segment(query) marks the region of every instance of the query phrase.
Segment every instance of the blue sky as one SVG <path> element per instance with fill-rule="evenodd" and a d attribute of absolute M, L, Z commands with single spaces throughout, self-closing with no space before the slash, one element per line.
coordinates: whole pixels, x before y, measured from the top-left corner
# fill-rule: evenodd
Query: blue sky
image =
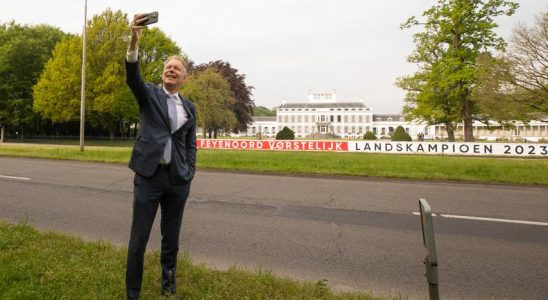
<path fill-rule="evenodd" d="M 221 59 L 229 62 L 247 77 L 247 83 L 255 87 L 254 96 L 256 105 L 272 108 L 280 105 L 282 101 L 295 102 L 306 100 L 308 91 L 337 91 L 339 100 L 352 101 L 362 97 L 375 113 L 398 113 L 403 105 L 404 92 L 393 85 L 396 78 L 414 72 L 415 66 L 406 62 L 406 57 L 413 51 L 412 30 L 400 30 L 398 26 L 411 16 L 419 16 L 421 12 L 433 5 L 436 1 L 416 0 L 382 1 L 360 0 L 329 1 L 325 0 L 243 0 L 221 1 L 206 0 L 164 1 L 122 0 L 88 0 L 88 18 L 107 9 L 121 10 L 129 15 L 157 10 L 160 16 L 157 26 L 175 41 L 195 62 L 200 63 Z M 0 8 L 0 22 L 14 21 L 24 24 L 45 23 L 59 27 L 66 32 L 82 33 L 84 10 L 84 0 L 58 0 L 54 1 L 32 0 L 4 1 Z M 511 17 L 499 17 L 497 33 L 506 39 L 510 36 L 513 27 L 520 22 L 533 26 L 535 16 L 548 9 L 546 2 L 539 0 L 522 0 L 518 11 Z"/>

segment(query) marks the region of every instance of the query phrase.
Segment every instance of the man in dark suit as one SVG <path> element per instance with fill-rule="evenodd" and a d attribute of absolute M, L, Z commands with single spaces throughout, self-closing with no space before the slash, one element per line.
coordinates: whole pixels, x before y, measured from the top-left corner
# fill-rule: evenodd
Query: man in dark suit
<path fill-rule="evenodd" d="M 127 299 L 139 299 L 143 272 L 144 254 L 158 206 L 161 206 L 161 229 L 162 239 L 161 246 L 162 292 L 167 295 L 175 295 L 175 277 L 180 231 L 185 204 L 189 194 L 191 182 L 195 173 L 196 151 L 196 136 L 195 107 L 189 100 L 178 94 L 187 74 L 181 58 L 174 55 L 165 61 L 162 75 L 163 87 L 144 82 L 139 72 L 138 47 L 143 28 L 142 23 L 147 19 L 146 15 L 136 15 L 132 22 L 132 32 L 126 60 L 126 80 L 139 105 L 140 111 L 140 129 L 133 149 L 129 166 L 135 172 L 134 186 L 133 217 L 128 251 L 126 277 Z"/>

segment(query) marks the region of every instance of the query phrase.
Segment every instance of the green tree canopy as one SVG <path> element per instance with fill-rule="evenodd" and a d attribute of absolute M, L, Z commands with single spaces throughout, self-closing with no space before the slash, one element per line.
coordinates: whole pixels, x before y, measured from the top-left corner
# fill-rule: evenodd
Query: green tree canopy
<path fill-rule="evenodd" d="M 129 42 L 128 34 L 130 30 L 128 23 L 127 15 L 119 11 L 112 11 L 108 9 L 101 14 L 95 16 L 87 23 L 86 85 L 86 121 L 95 126 L 108 129 L 112 137 L 123 126 L 138 122 L 139 114 L 138 106 L 133 96 L 125 83 L 125 71 L 124 60 Z M 72 120 L 79 116 L 80 87 L 81 79 L 82 39 L 79 35 L 64 40 L 56 47 L 54 55 L 47 65 L 35 89 L 35 109 L 45 117 L 57 122 Z M 154 82 L 160 81 L 164 60 L 171 55 L 181 55 L 181 49 L 162 32 L 156 29 L 144 29 L 142 44 L 139 51 L 141 59 L 141 68 L 144 79 Z"/>
<path fill-rule="evenodd" d="M 13 23 L 0 24 L 0 126 L 23 129 L 23 127 L 29 127 L 37 119 L 32 109 L 33 102 L 32 93 L 32 87 L 36 82 L 46 63 L 51 56 L 54 45 L 66 35 L 58 28 L 46 25 L 24 26 Z"/>
<path fill-rule="evenodd" d="M 445 123 L 450 140 L 454 141 L 453 129 L 456 123 L 464 122 L 464 131 L 465 141 L 473 141 L 473 133 L 472 124 L 474 114 L 478 112 L 472 94 L 472 90 L 477 82 L 476 63 L 477 58 L 481 53 L 488 52 L 492 49 L 502 50 L 505 44 L 503 39 L 497 36 L 493 29 L 497 27 L 494 18 L 501 15 L 512 15 L 519 5 L 511 1 L 499 0 L 438 0 L 437 4 L 423 12 L 424 21 L 419 21 L 414 17 L 409 18 L 401 27 L 408 28 L 415 26 L 423 26 L 424 31 L 414 34 L 415 50 L 408 58 L 409 61 L 417 64 L 420 70 L 412 76 L 404 77 L 397 81 L 397 85 L 407 91 L 405 112 L 408 118 L 415 118 L 425 120 L 430 124 Z"/>
<path fill-rule="evenodd" d="M 377 139 L 376 135 L 372 132 L 370 131 L 368 131 L 364 134 L 363 139 L 366 140 L 377 140 Z"/>
<path fill-rule="evenodd" d="M 486 120 L 495 120 L 507 127 L 513 126 L 514 121 L 527 122 L 531 120 L 544 120 L 548 114 L 548 42 L 548 12 L 544 12 L 536 18 L 536 27 L 530 28 L 524 25 L 519 25 L 515 28 L 511 38 L 508 51 L 497 57 L 487 54 L 480 55 L 477 61 L 478 69 L 478 83 L 474 89 L 474 96 L 480 108 L 482 118 Z"/>
<path fill-rule="evenodd" d="M 65 122 L 78 119 L 80 114 L 80 95 L 81 73 L 81 53 L 82 41 L 80 36 L 71 36 L 64 39 L 56 45 L 53 52 L 53 56 L 46 64 L 43 72 L 34 88 L 34 110 L 42 115 L 43 118 L 49 119 L 56 123 Z"/>
<path fill-rule="evenodd" d="M 412 139 L 411 137 L 405 130 L 402 126 L 398 126 L 392 135 L 391 138 L 392 141 L 412 141 Z"/>
<path fill-rule="evenodd" d="M 489 126 L 492 125 L 490 121 L 495 121 L 507 128 L 512 126 L 515 121 L 527 122 L 530 118 L 530 108 L 520 102 L 512 100 L 517 96 L 514 89 L 510 87 L 509 82 L 511 81 L 510 68 L 510 63 L 503 58 L 497 58 L 487 54 L 483 54 L 478 57 L 477 63 L 478 69 L 477 74 L 478 82 L 473 91 L 473 96 L 480 112 L 476 115 L 480 120 Z"/>
<path fill-rule="evenodd" d="M 253 116 L 258 116 L 256 117 L 263 116 L 276 116 L 276 112 L 274 108 L 273 110 L 267 108 L 263 106 L 255 106 L 253 110 Z"/>
<path fill-rule="evenodd" d="M 231 109 L 236 117 L 237 121 L 232 129 L 235 132 L 247 130 L 247 125 L 252 122 L 252 115 L 255 105 L 253 100 L 251 99 L 253 87 L 246 84 L 245 82 L 246 74 L 239 74 L 237 69 L 233 68 L 230 63 L 221 60 L 217 60 L 206 64 L 201 64 L 195 67 L 191 64 L 190 68 L 192 72 L 195 69 L 199 71 L 208 68 L 213 67 L 222 75 L 229 84 L 232 92 L 234 96 L 234 100 L 232 104 Z"/>
<path fill-rule="evenodd" d="M 200 71 L 196 71 L 189 75 L 181 90 L 181 94 L 189 98 L 195 104 L 197 112 L 197 124 L 202 128 L 204 139 L 208 132 L 216 135 L 219 130 L 230 131 L 237 121 L 234 113 L 232 110 L 234 99 L 233 94 L 227 81 L 215 68 L 211 67 Z"/>
<path fill-rule="evenodd" d="M 293 140 L 295 139 L 295 135 L 293 131 L 289 128 L 285 126 L 284 127 L 284 128 L 276 134 L 276 140 Z"/>

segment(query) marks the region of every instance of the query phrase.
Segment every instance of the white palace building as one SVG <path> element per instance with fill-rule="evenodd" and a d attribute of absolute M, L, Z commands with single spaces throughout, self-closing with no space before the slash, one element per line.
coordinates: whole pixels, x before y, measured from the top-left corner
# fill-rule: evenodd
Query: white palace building
<path fill-rule="evenodd" d="M 284 102 L 276 111 L 276 117 L 254 117 L 246 132 L 239 133 L 240 137 L 251 136 L 259 136 L 263 138 L 274 138 L 277 133 L 285 127 L 290 128 L 295 134 L 296 138 L 331 137 L 336 136 L 345 139 L 361 139 L 367 131 L 371 131 L 379 138 L 387 138 L 398 126 L 402 126 L 412 138 L 416 139 L 419 134 L 424 135 L 424 139 L 443 139 L 448 137 L 444 125 L 433 125 L 429 126 L 423 123 L 407 122 L 401 114 L 374 114 L 372 110 L 364 104 L 363 99 L 355 101 L 338 101 L 335 90 L 325 93 L 313 93 L 309 91 L 307 101 L 291 103 Z M 493 140 L 498 139 L 512 141 L 536 141 L 548 139 L 548 120 L 543 121 L 532 121 L 528 124 L 516 123 L 515 128 L 510 130 L 501 129 L 491 130 L 498 124 L 493 124 L 489 130 L 485 124 L 474 121 L 474 137 L 478 139 Z M 455 133 L 457 138 L 461 138 L 463 134 L 462 126 L 459 126 Z"/>

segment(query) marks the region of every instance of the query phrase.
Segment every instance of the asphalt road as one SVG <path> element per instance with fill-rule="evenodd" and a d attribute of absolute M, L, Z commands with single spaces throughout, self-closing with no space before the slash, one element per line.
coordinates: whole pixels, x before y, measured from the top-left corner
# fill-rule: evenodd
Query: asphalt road
<path fill-rule="evenodd" d="M 422 245 L 420 218 L 412 213 L 418 211 L 418 198 L 425 198 L 438 215 L 434 218 L 439 264 L 441 299 L 548 299 L 548 187 L 493 185 L 344 177 L 271 175 L 200 170 L 193 184 L 183 223 L 181 249 L 188 252 L 195 262 L 204 262 L 215 268 L 226 268 L 235 265 L 253 270 L 266 269 L 280 275 L 309 280 L 327 279 L 333 288 L 345 290 L 366 290 L 382 295 L 403 295 L 412 298 L 428 298 L 423 261 L 426 252 Z M 124 165 L 0 157 L 0 218 L 14 222 L 24 220 L 40 228 L 66 232 L 90 239 L 103 239 L 122 245 L 127 245 L 131 215 L 133 173 Z M 159 227 L 155 226 L 149 245 L 151 249 L 158 249 L 160 239 Z"/>

